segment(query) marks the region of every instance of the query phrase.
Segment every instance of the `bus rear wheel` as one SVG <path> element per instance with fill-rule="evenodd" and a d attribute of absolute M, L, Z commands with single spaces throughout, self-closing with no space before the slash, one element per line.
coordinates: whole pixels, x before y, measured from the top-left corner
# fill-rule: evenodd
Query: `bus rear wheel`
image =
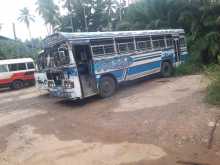
<path fill-rule="evenodd" d="M 115 93 L 117 86 L 116 82 L 112 77 L 108 76 L 105 76 L 101 78 L 99 86 L 99 94 L 102 98 L 106 98 L 111 96 Z"/>
<path fill-rule="evenodd" d="M 11 84 L 11 88 L 14 89 L 20 89 L 24 87 L 24 82 L 21 80 L 16 80 Z"/>
<path fill-rule="evenodd" d="M 163 62 L 162 64 L 161 71 L 162 77 L 170 77 L 171 76 L 173 72 L 173 68 L 171 64 L 168 62 Z"/>

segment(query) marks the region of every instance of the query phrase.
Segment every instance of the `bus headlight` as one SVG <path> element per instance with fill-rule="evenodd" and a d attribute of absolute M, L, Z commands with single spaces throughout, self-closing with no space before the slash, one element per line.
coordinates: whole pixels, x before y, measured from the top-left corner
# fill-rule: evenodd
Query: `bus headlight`
<path fill-rule="evenodd" d="M 48 82 L 47 83 L 49 88 L 54 88 L 55 86 L 55 84 L 53 80 L 48 80 Z"/>
<path fill-rule="evenodd" d="M 65 88 L 69 88 L 67 89 L 71 88 L 74 88 L 74 82 L 70 80 L 64 80 L 63 83 L 63 87 Z"/>

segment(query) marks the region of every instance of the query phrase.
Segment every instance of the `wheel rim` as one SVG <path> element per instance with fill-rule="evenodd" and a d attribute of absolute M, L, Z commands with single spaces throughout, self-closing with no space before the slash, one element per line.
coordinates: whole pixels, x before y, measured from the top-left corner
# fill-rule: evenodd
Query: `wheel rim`
<path fill-rule="evenodd" d="M 16 81 L 14 84 L 14 88 L 17 89 L 19 89 L 23 87 L 23 83 L 19 81 Z"/>
<path fill-rule="evenodd" d="M 103 88 L 103 93 L 107 95 L 110 93 L 111 93 L 112 89 L 111 88 L 111 83 L 107 81 L 105 81 L 104 83 L 103 81 L 102 90 Z"/>
<path fill-rule="evenodd" d="M 116 88 L 116 86 L 115 82 L 112 78 L 108 77 L 104 77 L 101 81 L 100 88 L 100 93 L 102 97 L 107 97 L 111 96 L 114 92 Z"/>

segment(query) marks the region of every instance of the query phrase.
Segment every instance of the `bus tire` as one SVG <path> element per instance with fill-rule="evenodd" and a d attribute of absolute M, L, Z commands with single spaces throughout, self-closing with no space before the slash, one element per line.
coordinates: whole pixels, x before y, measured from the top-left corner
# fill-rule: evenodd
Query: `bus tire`
<path fill-rule="evenodd" d="M 101 78 L 99 86 L 99 94 L 102 98 L 106 98 L 111 96 L 115 93 L 117 86 L 116 81 L 110 76 L 105 76 Z"/>
<path fill-rule="evenodd" d="M 171 76 L 173 72 L 173 68 L 170 62 L 168 62 L 166 61 L 162 63 L 161 69 L 161 73 L 162 77 L 170 77 Z"/>
<path fill-rule="evenodd" d="M 11 87 L 13 89 L 20 89 L 24 87 L 24 82 L 21 80 L 16 80 L 12 82 Z"/>

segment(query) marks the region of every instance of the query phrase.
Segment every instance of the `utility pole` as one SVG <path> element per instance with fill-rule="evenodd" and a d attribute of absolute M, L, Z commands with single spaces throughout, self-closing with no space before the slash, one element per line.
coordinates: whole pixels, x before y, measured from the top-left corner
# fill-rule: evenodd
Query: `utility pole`
<path fill-rule="evenodd" d="M 69 13 L 69 14 L 71 18 L 71 31 L 74 32 L 73 18 L 73 12 L 71 4 L 71 2 L 72 1 L 68 0 L 67 3 L 68 6 L 67 6 Z"/>
<path fill-rule="evenodd" d="M 88 32 L 88 27 L 87 18 L 85 6 L 83 4 L 83 11 L 84 17 L 85 31 Z"/>
<path fill-rule="evenodd" d="M 14 35 L 14 39 L 17 40 L 16 31 L 15 23 L 12 23 L 13 33 Z"/>

